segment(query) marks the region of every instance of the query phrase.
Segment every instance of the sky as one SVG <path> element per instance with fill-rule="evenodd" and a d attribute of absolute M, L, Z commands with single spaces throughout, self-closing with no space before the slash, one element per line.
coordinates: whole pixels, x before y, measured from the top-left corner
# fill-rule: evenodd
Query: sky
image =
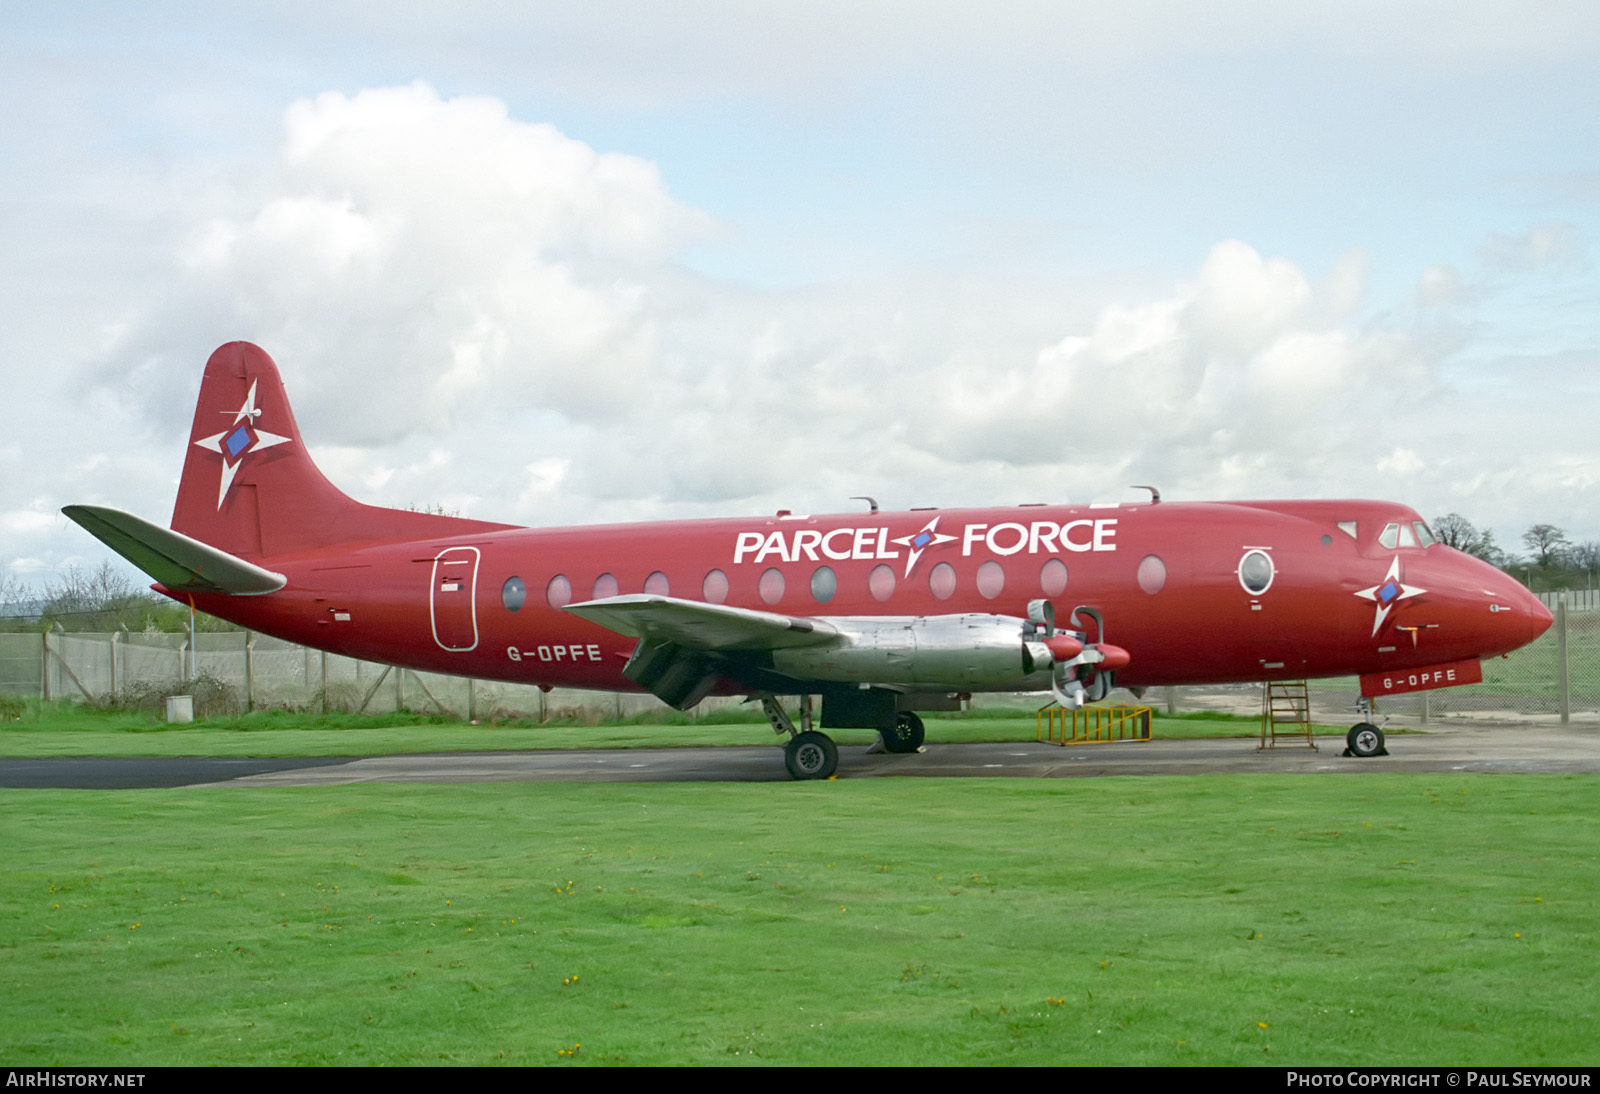
<path fill-rule="evenodd" d="M 859 509 L 866 494 L 887 508 L 1133 500 L 1154 483 L 1168 500 L 1371 496 L 1467 517 L 1514 551 L 1530 524 L 1555 523 L 1574 540 L 1600 539 L 1600 124 L 1600 6 L 1589 2 L 1179 2 L 586 2 L 25 4 L 0 1 L 0 427 L 0 577 L 38 583 L 110 556 L 58 510 L 89 502 L 169 518 L 203 361 L 222 342 L 251 340 L 276 358 L 311 453 L 335 483 L 360 500 L 536 526 Z"/>

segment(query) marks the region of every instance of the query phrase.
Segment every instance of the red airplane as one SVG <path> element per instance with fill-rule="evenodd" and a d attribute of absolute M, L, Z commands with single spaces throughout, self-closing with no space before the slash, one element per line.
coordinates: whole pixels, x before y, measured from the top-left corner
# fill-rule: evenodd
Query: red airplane
<path fill-rule="evenodd" d="M 1160 503 L 1060 506 L 797 515 L 541 529 L 369 506 L 350 499 L 320 473 L 304 447 L 275 364 L 259 347 L 238 341 L 219 348 L 206 365 L 170 531 L 119 509 L 75 504 L 62 511 L 152 577 L 159 592 L 242 626 L 330 652 L 422 670 L 553 687 L 646 691 L 683 710 L 712 693 L 760 697 L 795 778 L 828 778 L 838 766 L 834 742 L 813 726 L 811 698 L 821 696 L 821 728 L 876 728 L 889 751 L 916 751 L 925 733 L 916 711 L 949 710 L 971 692 L 1051 691 L 1066 706 L 1104 697 L 1114 683 L 1140 693 L 1147 687 L 1362 675 L 1363 714 L 1374 696 L 1481 680 L 1479 659 L 1507 653 L 1539 637 L 1553 617 L 1521 584 L 1488 564 L 1437 542 L 1415 510 L 1374 500 Z M 1354 755 L 1381 752 L 1383 733 L 1365 720 L 1349 733 Z M 799 731 L 774 696 L 802 697 Z M 1058 628 L 1055 603 L 1075 605 Z"/>

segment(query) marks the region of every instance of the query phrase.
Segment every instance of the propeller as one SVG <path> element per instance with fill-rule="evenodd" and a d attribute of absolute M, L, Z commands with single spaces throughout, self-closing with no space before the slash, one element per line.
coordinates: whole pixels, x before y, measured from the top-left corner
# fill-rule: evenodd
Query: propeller
<path fill-rule="evenodd" d="M 1028 603 L 1029 628 L 1025 637 L 1024 650 L 1028 672 L 1050 664 L 1052 675 L 1052 694 L 1063 707 L 1081 708 L 1085 702 L 1102 700 L 1111 690 L 1115 671 L 1127 665 L 1132 657 L 1125 649 L 1104 642 L 1104 622 L 1097 610 L 1084 606 L 1076 607 L 1069 617 L 1075 626 L 1080 625 L 1079 612 L 1095 620 L 1098 642 L 1088 643 L 1086 630 L 1056 630 L 1053 603 L 1039 598 Z"/>

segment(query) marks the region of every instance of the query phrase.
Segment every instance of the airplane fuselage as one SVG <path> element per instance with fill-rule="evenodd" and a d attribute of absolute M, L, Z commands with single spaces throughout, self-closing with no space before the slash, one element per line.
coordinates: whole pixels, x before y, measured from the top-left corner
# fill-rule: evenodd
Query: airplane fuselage
<path fill-rule="evenodd" d="M 1407 507 L 1369 500 L 1241 503 L 1155 503 L 740 518 L 557 529 L 512 529 L 274 557 L 270 565 L 289 579 L 282 591 L 258 598 L 189 593 L 198 608 L 274 636 L 352 656 L 489 679 L 577 688 L 632 689 L 621 671 L 637 642 L 561 609 L 570 604 L 632 592 L 799 616 L 928 618 L 968 613 L 1025 618 L 1030 600 L 1052 600 L 1064 625 L 1073 606 L 1093 607 L 1105 621 L 1105 638 L 1134 653 L 1116 682 L 1131 687 L 1354 675 L 1499 655 L 1541 634 L 1549 615 L 1517 582 L 1485 563 L 1439 544 L 1383 547 L 1378 536 L 1390 525 L 1412 528 L 1421 518 Z M 963 685 L 968 691 L 1048 688 L 1047 672 L 1030 681 L 1020 670 L 1015 679 Z M 1384 604 L 1380 593 L 1394 568 L 1396 590 L 1418 590 Z"/>

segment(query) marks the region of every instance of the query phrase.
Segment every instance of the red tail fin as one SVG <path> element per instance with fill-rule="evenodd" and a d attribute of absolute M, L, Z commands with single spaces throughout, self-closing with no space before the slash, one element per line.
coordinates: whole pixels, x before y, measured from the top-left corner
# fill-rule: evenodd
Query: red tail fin
<path fill-rule="evenodd" d="M 328 481 L 312 461 L 302 441 L 275 364 L 263 350 L 248 342 L 233 342 L 214 351 L 205 368 L 171 528 L 230 553 L 247 558 L 281 555 L 335 544 L 435 537 L 501 529 L 509 526 L 429 514 L 373 507 L 354 501 Z"/>

